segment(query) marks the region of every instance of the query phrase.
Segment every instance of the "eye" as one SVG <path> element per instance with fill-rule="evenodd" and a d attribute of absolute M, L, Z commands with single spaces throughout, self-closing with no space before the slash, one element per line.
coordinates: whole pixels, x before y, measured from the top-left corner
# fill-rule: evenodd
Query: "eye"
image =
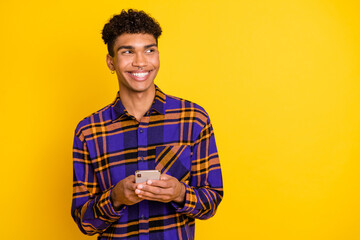
<path fill-rule="evenodd" d="M 133 52 L 130 50 L 124 50 L 126 51 L 122 51 L 121 54 L 131 54 Z"/>
<path fill-rule="evenodd" d="M 152 48 L 148 49 L 144 52 L 148 53 L 152 53 L 155 52 L 155 49 L 150 49 Z"/>

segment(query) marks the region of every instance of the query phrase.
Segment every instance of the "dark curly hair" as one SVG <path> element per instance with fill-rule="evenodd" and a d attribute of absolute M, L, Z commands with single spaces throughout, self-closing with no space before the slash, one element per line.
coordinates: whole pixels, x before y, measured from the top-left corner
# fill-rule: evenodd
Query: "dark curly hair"
<path fill-rule="evenodd" d="M 115 41 L 117 37 L 124 33 L 144 33 L 153 35 L 156 40 L 156 43 L 158 43 L 158 38 L 161 34 L 162 30 L 158 22 L 143 11 L 140 11 L 132 9 L 128 9 L 128 11 L 122 10 L 120 14 L 113 16 L 104 26 L 102 33 L 102 38 L 107 46 L 110 56 L 114 57 L 114 52 L 113 48 Z"/>

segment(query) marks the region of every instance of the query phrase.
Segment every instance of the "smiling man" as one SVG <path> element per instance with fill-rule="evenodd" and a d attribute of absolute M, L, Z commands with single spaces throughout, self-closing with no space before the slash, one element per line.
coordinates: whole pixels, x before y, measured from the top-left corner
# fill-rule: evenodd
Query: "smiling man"
<path fill-rule="evenodd" d="M 212 126 L 208 115 L 203 108 L 192 102 L 168 95 L 162 92 L 154 83 L 160 65 L 159 60 L 158 39 L 162 31 L 158 23 L 144 12 L 130 9 L 114 16 L 105 26 L 102 33 L 103 39 L 108 48 L 107 64 L 111 72 L 117 74 L 119 89 L 114 102 L 83 119 L 78 125 L 75 131 L 73 154 L 74 180 L 73 189 L 72 216 L 82 232 L 89 235 L 99 234 L 98 239 L 194 239 L 195 219 L 207 219 L 214 215 L 223 195 L 223 188 L 221 172 Z M 144 182 L 136 183 L 134 173 L 139 170 L 159 170 L 161 174 L 159 179 L 151 179 Z"/>

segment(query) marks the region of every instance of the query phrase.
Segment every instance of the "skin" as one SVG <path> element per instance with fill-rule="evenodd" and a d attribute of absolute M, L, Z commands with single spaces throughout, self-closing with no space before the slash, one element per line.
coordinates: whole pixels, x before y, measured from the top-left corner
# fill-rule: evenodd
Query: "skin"
<path fill-rule="evenodd" d="M 114 57 L 112 57 L 108 54 L 106 59 L 109 69 L 116 72 L 118 80 L 121 101 L 131 116 L 132 114 L 139 122 L 150 107 L 155 96 L 155 89 L 154 80 L 158 72 L 160 66 L 159 57 L 159 52 L 157 47 L 155 38 L 150 34 L 129 34 L 125 33 L 117 37 L 114 44 Z M 143 74 L 147 72 L 147 75 L 143 77 L 137 77 L 133 74 Z"/>
<path fill-rule="evenodd" d="M 156 40 L 151 34 L 131 34 L 125 33 L 117 37 L 114 46 L 114 56 L 107 55 L 106 60 L 109 69 L 116 72 L 119 84 L 120 97 L 123 104 L 129 114 L 133 116 L 140 122 L 142 118 L 151 106 L 155 96 L 155 89 L 154 80 L 158 72 L 160 66 L 159 57 L 159 52 L 157 47 Z M 150 180 L 145 183 L 136 184 L 134 174 L 118 182 L 112 190 L 110 197 L 112 204 L 115 209 L 119 209 L 123 205 L 133 205 L 145 199 L 147 200 L 163 202 L 165 203 L 173 201 L 182 205 L 185 198 L 185 186 L 175 178 L 166 174 L 162 174 L 159 180 Z"/>
<path fill-rule="evenodd" d="M 162 202 L 166 203 L 172 201 L 181 204 L 184 202 L 185 196 L 185 186 L 182 184 L 175 178 L 169 175 L 162 174 L 159 180 L 149 180 L 144 184 L 138 184 L 135 191 L 139 198 L 156 201 Z"/>

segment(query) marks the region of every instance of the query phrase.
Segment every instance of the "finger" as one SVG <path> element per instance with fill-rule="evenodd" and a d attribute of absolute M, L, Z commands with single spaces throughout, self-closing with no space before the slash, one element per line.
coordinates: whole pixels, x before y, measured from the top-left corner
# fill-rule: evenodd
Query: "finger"
<path fill-rule="evenodd" d="M 126 185 L 127 189 L 131 190 L 135 190 L 137 185 L 139 185 L 135 183 L 135 177 L 134 175 L 130 175 L 127 180 L 128 180 L 126 183 Z"/>
<path fill-rule="evenodd" d="M 137 186 L 140 184 L 133 183 L 129 183 L 127 186 L 128 189 L 133 191 L 137 189 Z"/>
<path fill-rule="evenodd" d="M 155 186 L 151 186 L 146 184 L 139 184 L 136 189 L 135 192 L 136 194 L 140 194 L 142 192 L 150 192 L 154 194 L 161 194 L 161 190 L 163 189 Z"/>
<path fill-rule="evenodd" d="M 167 202 L 171 200 L 171 196 L 168 194 L 157 194 L 150 192 L 149 192 L 138 190 L 135 191 L 139 191 L 139 195 L 138 193 L 139 198 L 144 199 L 155 201 L 158 201 Z"/>
<path fill-rule="evenodd" d="M 135 191 L 136 194 L 141 195 L 145 193 L 150 193 L 150 195 L 172 195 L 173 193 L 173 188 L 162 188 L 154 186 L 144 185 L 143 186 L 139 185 Z"/>
<path fill-rule="evenodd" d="M 160 180 L 164 180 L 165 181 L 170 179 L 174 177 L 171 176 L 166 174 L 161 174 L 160 179 Z"/>
<path fill-rule="evenodd" d="M 160 186 L 158 186 L 154 184 L 148 185 L 150 184 L 140 184 L 137 186 L 137 190 L 139 190 L 153 193 L 154 194 L 166 194 L 169 192 L 165 190 L 172 189 L 172 187 L 165 183 L 166 184 L 160 184 Z"/>
<path fill-rule="evenodd" d="M 129 181 L 132 181 L 130 182 L 135 183 L 135 175 L 131 175 L 127 177 Z"/>
<path fill-rule="evenodd" d="M 168 181 L 166 180 L 148 180 L 145 185 L 153 186 L 157 187 L 166 188 L 170 187 L 170 185 Z"/>
<path fill-rule="evenodd" d="M 142 198 L 141 198 L 136 194 L 133 193 L 132 199 L 133 198 L 132 200 L 135 202 L 138 202 L 142 200 Z"/>
<path fill-rule="evenodd" d="M 131 201 L 137 201 L 137 202 L 143 199 L 139 198 L 138 194 L 136 194 L 135 190 L 126 190 L 125 194 L 124 192 L 126 198 L 131 199 Z"/>

